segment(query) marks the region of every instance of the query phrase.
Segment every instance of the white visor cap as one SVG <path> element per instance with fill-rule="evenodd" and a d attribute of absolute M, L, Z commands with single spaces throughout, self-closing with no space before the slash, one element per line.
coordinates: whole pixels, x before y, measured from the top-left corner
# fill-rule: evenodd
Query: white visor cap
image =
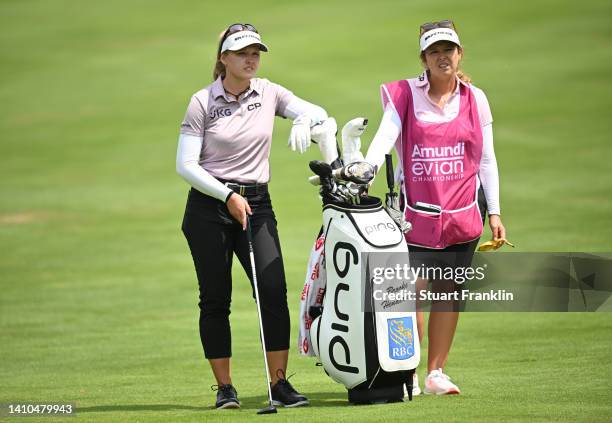
<path fill-rule="evenodd" d="M 246 30 L 237 32 L 228 36 L 222 45 L 221 52 L 222 53 L 226 51 L 237 51 L 243 48 L 254 44 L 258 44 L 260 50 L 266 52 L 268 51 L 268 47 L 261 42 L 261 37 L 258 33 L 251 31 Z"/>
<path fill-rule="evenodd" d="M 449 28 L 435 28 L 424 33 L 420 38 L 420 48 L 421 52 L 423 51 L 433 44 L 439 41 L 449 41 L 461 46 L 459 38 L 457 33 L 453 29 Z"/>

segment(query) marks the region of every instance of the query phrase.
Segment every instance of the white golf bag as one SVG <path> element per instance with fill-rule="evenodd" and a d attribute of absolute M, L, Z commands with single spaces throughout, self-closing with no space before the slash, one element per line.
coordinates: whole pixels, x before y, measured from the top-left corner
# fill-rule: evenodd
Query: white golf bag
<path fill-rule="evenodd" d="M 323 226 L 312 251 L 301 302 L 299 350 L 303 355 L 316 355 L 327 374 L 334 380 L 346 386 L 350 403 L 368 403 L 402 401 L 404 394 L 404 383 L 411 399 L 412 376 L 420 360 L 420 345 L 416 324 L 415 305 L 408 300 L 389 302 L 374 300 L 373 291 L 390 292 L 399 290 L 398 285 L 405 288 L 409 283 L 398 284 L 398 280 L 373 283 L 372 268 L 383 263 L 387 267 L 408 266 L 408 251 L 402 231 L 383 206 L 380 199 L 362 194 L 358 205 L 325 196 L 322 188 L 323 208 Z"/>

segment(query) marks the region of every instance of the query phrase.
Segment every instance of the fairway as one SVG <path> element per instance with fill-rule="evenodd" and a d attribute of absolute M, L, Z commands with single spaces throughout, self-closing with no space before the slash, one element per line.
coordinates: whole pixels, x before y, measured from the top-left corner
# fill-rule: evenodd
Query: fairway
<path fill-rule="evenodd" d="M 316 146 L 302 156 L 286 148 L 291 122 L 277 118 L 271 156 L 271 196 L 277 217 L 287 277 L 292 330 L 289 372 L 293 385 L 311 399 L 311 407 L 279 410 L 278 416 L 258 417 L 254 413 L 266 403 L 266 391 L 255 306 L 246 276 L 235 260 L 232 308 L 233 378 L 243 409 L 214 411 L 213 377 L 202 353 L 198 332 L 197 283 L 189 250 L 180 230 L 188 186 L 174 171 L 179 126 L 191 95 L 211 82 L 217 35 L 231 22 L 253 22 L 271 50 L 262 57 L 259 75 L 280 84 L 309 101 L 322 105 L 341 125 L 358 115 L 371 119 L 361 147 L 364 154 L 382 116 L 378 84 L 419 74 L 417 28 L 423 21 L 454 18 L 465 49 L 464 71 L 487 93 L 494 119 L 495 149 L 500 170 L 502 214 L 509 238 L 521 252 L 581 251 L 612 252 L 612 125 L 609 118 L 612 102 L 612 4 L 609 0 L 504 2 L 467 1 L 419 2 L 368 1 L 250 2 L 74 1 L 0 1 L 0 342 L 0 403 L 76 403 L 78 421 L 247 421 L 255 418 L 296 422 L 339 421 L 610 421 L 612 414 L 611 380 L 612 316 L 608 313 L 462 313 L 447 369 L 463 394 L 450 397 L 417 397 L 413 402 L 371 406 L 348 406 L 345 388 L 329 379 L 313 359 L 298 356 L 296 344 L 300 295 L 310 247 L 322 222 L 317 189 L 308 184 L 308 161 L 320 157 Z M 378 196 L 385 192 L 384 178 L 377 178 L 373 190 Z"/>

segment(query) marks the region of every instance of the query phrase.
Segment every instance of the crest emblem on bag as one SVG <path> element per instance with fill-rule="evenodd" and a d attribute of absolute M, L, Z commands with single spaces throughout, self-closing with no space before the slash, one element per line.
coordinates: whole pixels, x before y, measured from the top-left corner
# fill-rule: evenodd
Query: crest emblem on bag
<path fill-rule="evenodd" d="M 403 360 L 408 359 L 414 355 L 414 339 L 413 332 L 414 330 L 412 317 L 407 317 L 387 319 L 389 347 L 389 358 L 396 360 Z"/>

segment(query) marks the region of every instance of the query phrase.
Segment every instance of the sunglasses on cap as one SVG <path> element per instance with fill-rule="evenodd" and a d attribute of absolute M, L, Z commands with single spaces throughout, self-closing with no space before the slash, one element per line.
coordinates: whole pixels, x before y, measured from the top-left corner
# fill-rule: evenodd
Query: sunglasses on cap
<path fill-rule="evenodd" d="M 440 28 L 449 28 L 455 30 L 456 30 L 454 24 L 452 20 L 440 20 L 442 21 L 431 22 L 425 23 L 420 26 L 420 35 L 423 35 L 424 33 L 433 29 Z"/>
<path fill-rule="evenodd" d="M 222 43 L 229 35 L 242 31 L 251 31 L 257 33 L 259 32 L 257 30 L 253 25 L 249 24 L 245 24 L 237 23 L 229 26 L 227 30 L 225 32 L 222 38 Z"/>
<path fill-rule="evenodd" d="M 219 55 L 224 41 L 226 40 L 228 36 L 241 31 L 250 31 L 258 33 L 257 29 L 251 24 L 246 24 L 237 23 L 230 25 L 224 33 L 221 39 L 219 44 L 218 55 Z"/>

